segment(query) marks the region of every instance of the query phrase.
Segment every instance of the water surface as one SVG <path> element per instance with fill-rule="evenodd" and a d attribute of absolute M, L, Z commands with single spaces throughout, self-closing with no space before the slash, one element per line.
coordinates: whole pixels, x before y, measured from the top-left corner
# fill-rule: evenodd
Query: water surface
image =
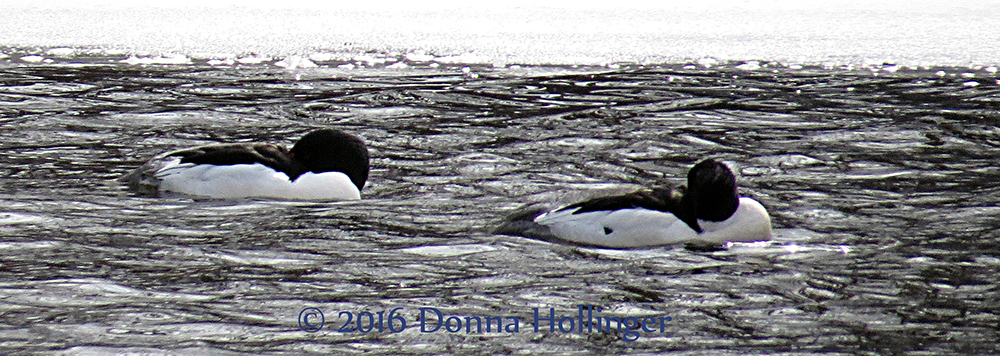
<path fill-rule="evenodd" d="M 592 353 L 789 354 L 997 354 L 999 245 L 1000 91 L 994 69 L 958 68 L 855 70 L 746 64 L 595 67 L 508 67 L 449 65 L 430 67 L 349 69 L 348 62 L 292 70 L 268 65 L 133 65 L 101 59 L 82 64 L 5 62 L 0 70 L 0 340 L 0 353 L 59 353 L 71 355 L 135 352 L 156 354 L 503 353 L 588 354 Z M 739 244 L 718 252 L 693 252 L 680 247 L 627 250 L 580 248 L 491 233 L 498 221 L 527 204 L 616 189 L 680 182 L 689 167 L 706 156 L 724 160 L 737 172 L 741 193 L 761 201 L 772 213 L 775 241 Z M 210 143 L 256 141 L 291 144 L 304 133 L 318 127 L 334 127 L 361 136 L 370 146 L 373 170 L 362 201 L 333 203 L 138 197 L 114 180 L 161 151 Z M 400 306 L 409 324 L 426 305 L 455 316 L 514 316 L 522 319 L 521 333 L 422 333 L 412 325 L 403 333 L 338 333 L 337 311 L 389 311 Z M 621 333 L 532 332 L 533 308 L 574 316 L 580 303 L 602 307 L 606 315 L 672 317 L 664 333 L 642 333 L 636 342 L 623 342 Z M 316 334 L 300 331 L 297 317 L 305 307 L 321 308 L 329 324 Z"/>

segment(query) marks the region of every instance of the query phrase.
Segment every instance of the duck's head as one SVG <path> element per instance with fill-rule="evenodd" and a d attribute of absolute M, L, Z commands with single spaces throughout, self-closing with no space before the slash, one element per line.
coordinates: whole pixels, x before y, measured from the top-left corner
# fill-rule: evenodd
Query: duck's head
<path fill-rule="evenodd" d="M 369 157 L 367 148 L 364 142 L 355 136 L 333 129 L 320 129 L 309 133 L 302 137 L 293 147 L 290 152 L 293 159 L 301 163 L 308 172 L 318 173 L 329 172 L 341 172 L 347 175 L 360 191 L 363 188 L 368 178 L 369 172 Z"/>
<path fill-rule="evenodd" d="M 708 158 L 692 167 L 688 174 L 688 185 L 684 200 L 694 212 L 697 219 L 712 221 L 722 221 L 727 219 L 738 209 L 739 201 L 735 177 L 726 165 Z"/>

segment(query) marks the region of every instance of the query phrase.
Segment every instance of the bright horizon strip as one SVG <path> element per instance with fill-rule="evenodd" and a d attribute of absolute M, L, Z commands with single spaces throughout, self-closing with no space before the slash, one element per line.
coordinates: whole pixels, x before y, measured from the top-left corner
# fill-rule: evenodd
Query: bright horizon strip
<path fill-rule="evenodd" d="M 516 0 L 502 4 L 458 1 L 390 1 L 377 4 L 300 1 L 224 1 L 202 2 L 190 0 L 139 5 L 123 0 L 60 0 L 38 3 L 0 1 L 0 46 L 27 47 L 100 47 L 152 53 L 257 53 L 270 56 L 305 55 L 319 51 L 373 50 L 378 51 L 419 50 L 440 55 L 475 54 L 488 58 L 487 63 L 545 64 L 660 63 L 702 58 L 836 64 L 895 63 L 913 66 L 950 65 L 1000 65 L 1000 24 L 992 14 L 1000 1 L 907 2 L 898 0 L 802 2 L 787 0 L 733 0 L 575 3 L 568 1 L 536 1 Z"/>

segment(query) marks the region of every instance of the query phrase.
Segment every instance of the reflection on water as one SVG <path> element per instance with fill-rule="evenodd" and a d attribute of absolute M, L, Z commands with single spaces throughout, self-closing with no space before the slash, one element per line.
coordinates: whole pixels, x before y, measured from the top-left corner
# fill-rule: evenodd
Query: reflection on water
<path fill-rule="evenodd" d="M 726 352 L 933 353 L 996 354 L 999 221 L 1000 89 L 987 72 L 965 77 L 913 71 L 878 73 L 808 68 L 748 71 L 729 66 L 600 69 L 544 68 L 507 69 L 447 67 L 388 72 L 317 68 L 293 72 L 264 66 L 243 67 L 86 65 L 11 65 L 0 69 L 0 202 L 0 352 L 112 353 L 126 350 L 188 354 L 322 354 L 346 352 L 506 352 L 530 350 L 567 354 L 624 351 L 710 353 Z M 776 229 L 775 241 L 734 245 L 721 252 L 692 252 L 679 247 L 621 251 L 562 246 L 489 232 L 501 218 L 528 204 L 615 189 L 681 182 L 690 164 L 706 157 L 722 158 L 738 173 L 741 191 L 768 206 Z M 137 197 L 113 180 L 159 152 L 200 144 L 249 141 L 289 143 L 305 132 L 327 125 L 364 137 L 372 151 L 373 172 L 362 202 L 323 203 Z M 345 334 L 330 327 L 314 334 L 299 330 L 296 318 L 304 307 L 319 307 L 338 328 L 335 311 L 387 311 L 401 306 L 406 320 L 416 322 L 420 307 L 432 306 L 448 315 L 513 316 L 531 322 L 534 308 L 554 308 L 560 314 L 574 314 L 579 303 L 600 306 L 609 315 L 672 316 L 665 333 L 643 333 L 637 342 L 622 342 L 620 333 L 534 333 L 529 322 L 514 334 L 419 333 Z"/>

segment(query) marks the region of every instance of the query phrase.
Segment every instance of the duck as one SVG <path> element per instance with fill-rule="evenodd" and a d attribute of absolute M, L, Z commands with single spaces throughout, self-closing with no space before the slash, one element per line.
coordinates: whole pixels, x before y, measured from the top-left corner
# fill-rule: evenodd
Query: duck
<path fill-rule="evenodd" d="M 498 230 L 500 234 L 518 230 L 525 236 L 579 245 L 612 248 L 636 248 L 680 244 L 692 246 L 720 246 L 728 242 L 742 242 L 771 240 L 771 223 L 766 208 L 753 198 L 738 196 L 735 176 L 725 164 L 711 159 L 707 159 L 691 167 L 687 176 L 687 187 L 657 188 L 637 191 L 620 195 L 600 197 L 571 204 L 547 211 L 537 208 L 524 211 L 511 216 Z"/>
<path fill-rule="evenodd" d="M 120 179 L 140 195 L 157 195 L 175 193 L 213 199 L 268 198 L 295 200 L 324 200 L 329 201 L 358 200 L 369 175 L 369 154 L 365 143 L 357 137 L 339 130 L 326 128 L 312 131 L 301 137 L 291 149 L 268 143 L 240 143 L 207 145 L 162 153 Z"/>

